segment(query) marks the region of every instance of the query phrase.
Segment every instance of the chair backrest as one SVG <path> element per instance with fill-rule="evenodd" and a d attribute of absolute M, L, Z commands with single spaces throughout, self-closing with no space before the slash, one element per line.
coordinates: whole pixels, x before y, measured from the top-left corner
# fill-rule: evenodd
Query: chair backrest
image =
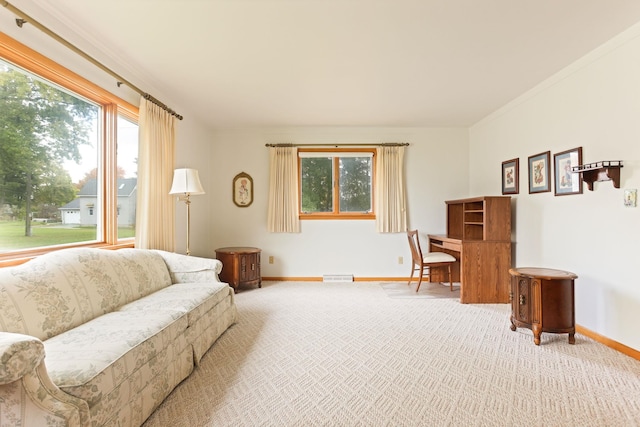
<path fill-rule="evenodd" d="M 412 255 L 413 262 L 416 264 L 421 265 L 423 261 L 423 258 L 419 239 L 418 230 L 407 230 L 407 235 Z"/>

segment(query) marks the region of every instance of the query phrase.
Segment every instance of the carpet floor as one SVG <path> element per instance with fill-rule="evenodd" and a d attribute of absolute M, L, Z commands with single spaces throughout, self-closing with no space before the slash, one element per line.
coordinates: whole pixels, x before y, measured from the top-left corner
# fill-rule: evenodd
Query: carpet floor
<path fill-rule="evenodd" d="M 429 298 L 413 293 L 400 298 L 398 284 L 376 283 L 265 282 L 262 288 L 241 290 L 236 297 L 240 320 L 221 336 L 189 378 L 182 382 L 145 423 L 143 427 L 246 426 L 640 426 L 640 362 L 576 333 L 576 345 L 568 345 L 566 334 L 542 334 L 541 346 L 535 346 L 530 329 L 510 330 L 508 304 L 461 305 L 446 285 L 433 289 L 444 296 Z"/>

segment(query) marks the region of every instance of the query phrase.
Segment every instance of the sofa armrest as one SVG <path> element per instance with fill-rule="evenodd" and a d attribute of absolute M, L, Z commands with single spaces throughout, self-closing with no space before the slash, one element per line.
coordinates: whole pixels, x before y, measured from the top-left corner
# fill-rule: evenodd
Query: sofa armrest
<path fill-rule="evenodd" d="M 214 282 L 220 282 L 218 275 L 222 269 L 222 264 L 219 260 L 199 257 L 190 256 L 158 250 L 153 250 L 162 256 L 167 266 L 173 283 Z"/>
<path fill-rule="evenodd" d="M 45 353 L 43 342 L 34 337 L 14 333 L 0 332 L 0 400 L 3 404 L 0 413 L 0 425 L 20 425 L 27 426 L 46 425 L 89 426 L 90 415 L 87 402 L 67 394 L 58 388 L 51 380 L 47 372 L 44 362 Z"/>
<path fill-rule="evenodd" d="M 38 338 L 21 334 L 2 332 L 0 335 L 0 385 L 11 383 L 23 377 L 29 373 L 35 371 L 36 367 L 41 363 L 45 356 L 44 345 Z"/>

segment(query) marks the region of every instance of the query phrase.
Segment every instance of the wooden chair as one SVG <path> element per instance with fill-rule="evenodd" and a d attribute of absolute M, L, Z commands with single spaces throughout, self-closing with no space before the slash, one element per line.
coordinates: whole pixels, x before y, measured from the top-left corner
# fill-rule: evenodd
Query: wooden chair
<path fill-rule="evenodd" d="M 428 252 L 424 257 L 422 253 L 418 234 L 418 230 L 408 230 L 407 234 L 412 256 L 412 269 L 410 278 L 408 284 L 410 286 L 415 271 L 419 271 L 418 283 L 416 293 L 419 290 L 425 270 L 429 271 L 431 267 L 435 267 L 446 266 L 448 269 L 448 273 L 450 285 L 450 290 L 453 291 L 451 266 L 456 260 L 452 255 L 442 252 Z M 430 283 L 430 273 L 427 277 Z"/>

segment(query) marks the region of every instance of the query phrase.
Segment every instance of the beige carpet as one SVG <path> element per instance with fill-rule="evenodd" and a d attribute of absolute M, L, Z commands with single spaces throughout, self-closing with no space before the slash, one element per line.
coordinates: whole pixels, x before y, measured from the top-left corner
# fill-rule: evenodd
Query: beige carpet
<path fill-rule="evenodd" d="M 382 282 L 380 285 L 387 295 L 391 298 L 451 298 L 459 300 L 460 296 L 460 283 L 453 283 L 453 289 L 452 291 L 448 283 L 444 284 L 440 283 L 431 283 L 424 281 L 416 293 L 417 284 L 414 280 L 410 286 L 405 282 Z"/>
<path fill-rule="evenodd" d="M 240 320 L 225 333 L 205 356 L 202 365 L 172 393 L 146 422 L 144 427 L 246 426 L 640 426 L 640 362 L 577 334 L 575 346 L 567 344 L 567 336 L 543 333 L 541 346 L 534 346 L 530 330 L 510 331 L 508 305 L 462 305 L 453 298 L 389 298 L 382 284 L 361 282 L 342 284 L 281 282 L 264 284 L 262 289 L 241 290 L 237 296 Z"/>

